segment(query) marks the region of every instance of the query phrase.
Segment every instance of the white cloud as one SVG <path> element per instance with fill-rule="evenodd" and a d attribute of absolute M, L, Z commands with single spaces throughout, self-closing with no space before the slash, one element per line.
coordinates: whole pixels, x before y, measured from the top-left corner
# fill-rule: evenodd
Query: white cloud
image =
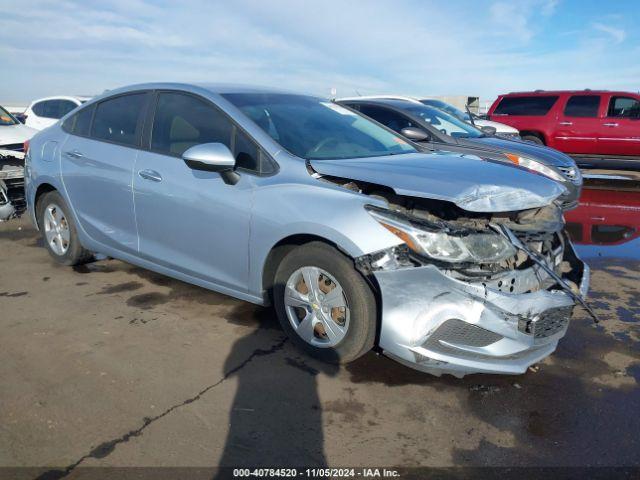
<path fill-rule="evenodd" d="M 551 0 L 524 0 L 516 4 L 498 1 L 491 5 L 470 0 L 446 4 L 433 0 L 306 1 L 284 0 L 275 1 L 243 0 L 216 3 L 203 0 L 187 0 L 162 7 L 145 0 L 31 0 L 27 8 L 19 2 L 0 3 L 0 53 L 4 75 L 0 101 L 26 101 L 37 96 L 61 93 L 98 93 L 120 85 L 148 81 L 180 81 L 233 82 L 265 85 L 323 94 L 336 86 L 339 95 L 393 92 L 422 95 L 459 94 L 490 96 L 517 89 L 606 87 L 640 73 L 640 66 L 622 60 L 626 55 L 612 47 L 611 32 L 604 38 L 592 36 L 595 26 L 590 25 L 559 41 L 559 21 L 550 34 L 545 28 L 557 19 L 558 2 Z M 611 24 L 601 16 L 596 20 L 604 26 Z"/>
<path fill-rule="evenodd" d="M 623 28 L 618 28 L 600 23 L 594 23 L 593 28 L 610 36 L 613 41 L 617 44 L 621 43 L 625 40 L 626 36 L 626 32 Z"/>

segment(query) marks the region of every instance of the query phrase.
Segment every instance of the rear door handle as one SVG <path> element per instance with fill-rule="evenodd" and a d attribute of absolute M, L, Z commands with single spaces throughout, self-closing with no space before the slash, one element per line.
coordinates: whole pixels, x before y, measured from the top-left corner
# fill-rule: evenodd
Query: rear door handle
<path fill-rule="evenodd" d="M 604 123 L 603 126 L 610 127 L 618 127 L 619 124 L 617 123 Z"/>
<path fill-rule="evenodd" d="M 573 123 L 569 121 L 563 121 L 559 122 L 559 125 L 564 126 L 569 126 L 573 125 Z"/>
<path fill-rule="evenodd" d="M 66 151 L 65 154 L 67 157 L 75 159 L 80 159 L 84 157 L 84 155 L 80 152 L 76 150 L 71 150 L 73 151 Z"/>
<path fill-rule="evenodd" d="M 152 181 L 156 182 L 160 182 L 162 181 L 162 177 L 160 173 L 154 170 L 149 169 L 145 169 L 138 172 L 138 174 L 141 178 Z"/>

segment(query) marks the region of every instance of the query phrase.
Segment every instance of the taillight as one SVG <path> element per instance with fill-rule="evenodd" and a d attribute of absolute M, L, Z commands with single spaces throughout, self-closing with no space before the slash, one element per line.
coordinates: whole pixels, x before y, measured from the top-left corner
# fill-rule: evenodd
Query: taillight
<path fill-rule="evenodd" d="M 24 143 L 23 149 L 25 156 L 28 152 L 29 146 L 29 140 L 26 140 Z"/>

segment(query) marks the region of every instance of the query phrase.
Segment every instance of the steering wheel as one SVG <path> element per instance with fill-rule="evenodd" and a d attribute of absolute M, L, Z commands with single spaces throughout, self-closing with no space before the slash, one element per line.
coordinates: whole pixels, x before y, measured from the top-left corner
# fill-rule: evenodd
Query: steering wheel
<path fill-rule="evenodd" d="M 331 142 L 335 142 L 340 141 L 335 137 L 329 137 L 324 139 L 319 142 L 311 149 L 310 150 L 311 153 L 316 153 L 322 149 L 325 146 Z"/>

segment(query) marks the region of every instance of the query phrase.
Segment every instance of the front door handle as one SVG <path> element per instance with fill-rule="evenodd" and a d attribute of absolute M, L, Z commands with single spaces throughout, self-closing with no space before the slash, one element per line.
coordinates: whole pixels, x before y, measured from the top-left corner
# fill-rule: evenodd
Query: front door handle
<path fill-rule="evenodd" d="M 559 122 L 559 125 L 564 126 L 569 126 L 573 125 L 573 123 L 569 121 L 563 121 Z"/>
<path fill-rule="evenodd" d="M 67 157 L 75 159 L 80 159 L 84 157 L 84 155 L 80 152 L 77 150 L 71 150 L 73 151 L 68 151 L 64 152 Z"/>
<path fill-rule="evenodd" d="M 619 124 L 617 123 L 604 123 L 603 126 L 610 127 L 618 127 Z"/>
<path fill-rule="evenodd" d="M 146 169 L 144 170 L 140 170 L 138 173 L 139 176 L 144 179 L 156 182 L 160 182 L 162 181 L 162 177 L 159 172 L 150 169 Z"/>

